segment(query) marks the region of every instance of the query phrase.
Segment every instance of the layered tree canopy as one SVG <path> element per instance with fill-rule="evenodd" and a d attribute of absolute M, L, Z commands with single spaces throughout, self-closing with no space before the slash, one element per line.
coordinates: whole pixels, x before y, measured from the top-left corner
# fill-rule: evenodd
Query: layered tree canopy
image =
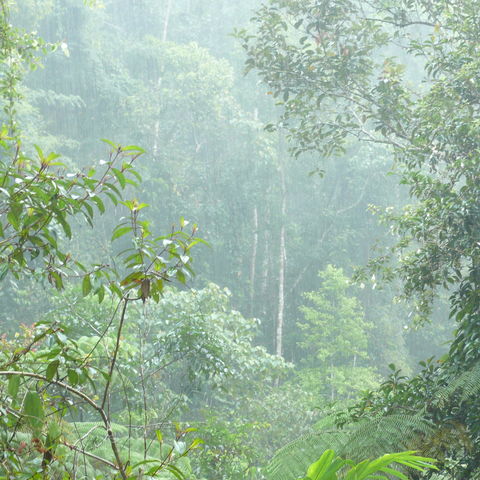
<path fill-rule="evenodd" d="M 173 0 L 24 1 L 0 0 L 0 478 L 55 480 L 99 479 L 256 480 L 304 480 L 379 478 L 462 480 L 480 478 L 480 409 L 476 401 L 480 388 L 480 83 L 479 9 L 474 1 L 249 0 L 244 2 Z"/>

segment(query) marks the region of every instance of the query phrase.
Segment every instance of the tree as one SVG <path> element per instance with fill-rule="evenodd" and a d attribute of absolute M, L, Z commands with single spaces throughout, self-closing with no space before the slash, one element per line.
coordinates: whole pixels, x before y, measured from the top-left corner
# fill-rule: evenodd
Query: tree
<path fill-rule="evenodd" d="M 261 7 L 253 21 L 257 29 L 255 35 L 242 34 L 248 55 L 247 68 L 256 68 L 283 106 L 282 124 L 289 129 L 295 154 L 316 149 L 326 154 L 341 152 L 347 139 L 357 138 L 362 141 L 386 144 L 395 157 L 395 170 L 409 188 L 415 203 L 399 215 L 387 214 L 401 240 L 395 251 L 399 256 L 399 263 L 390 274 L 403 278 L 406 295 L 419 297 L 420 312 L 424 311 L 436 288 L 444 286 L 456 287 L 456 299 L 475 291 L 478 257 L 478 213 L 477 209 L 479 164 L 477 160 L 478 134 L 476 104 L 479 86 L 473 73 L 479 55 L 473 41 L 477 33 L 474 2 L 449 3 L 403 2 L 394 7 L 382 4 L 363 8 L 363 3 L 354 1 L 320 2 L 305 2 L 273 0 Z M 411 81 L 405 66 L 396 60 L 393 54 L 409 55 L 423 67 L 423 84 Z M 393 50 L 392 44 L 399 37 L 405 42 L 402 50 Z"/>
<path fill-rule="evenodd" d="M 329 155 L 341 153 L 347 141 L 356 140 L 387 145 L 394 159 L 394 171 L 408 188 L 413 202 L 398 214 L 388 209 L 382 216 L 399 240 L 389 255 L 370 261 L 370 270 L 387 280 L 401 278 L 405 297 L 416 300 L 416 317 L 426 319 L 437 291 L 443 288 L 450 292 L 450 315 L 458 321 L 456 335 L 447 358 L 435 368 L 431 365 L 419 376 L 411 379 L 405 386 L 405 391 L 416 391 L 417 402 L 408 400 L 408 393 L 398 400 L 408 408 L 431 401 L 437 391 L 425 391 L 423 382 L 432 375 L 440 382 L 450 382 L 466 369 L 475 368 L 479 360 L 477 335 L 480 319 L 480 249 L 479 234 L 480 163 L 478 155 L 480 140 L 478 105 L 480 86 L 476 72 L 480 56 L 475 40 L 479 36 L 478 15 L 474 1 L 450 2 L 407 1 L 394 4 L 338 0 L 334 2 L 283 0 L 271 0 L 262 6 L 253 20 L 256 31 L 252 35 L 241 33 L 248 54 L 247 69 L 256 68 L 283 108 L 282 126 L 289 128 L 295 154 L 313 150 Z M 442 425 L 442 419 L 454 418 L 467 432 L 476 454 L 464 455 L 460 449 L 448 452 L 460 463 L 464 462 L 463 478 L 469 478 L 478 463 L 478 430 L 474 418 L 478 418 L 478 408 L 468 399 L 463 400 L 460 409 L 453 399 L 440 408 L 428 407 L 427 416 Z M 392 400 L 386 392 L 382 397 L 383 406 Z M 419 78 L 408 70 L 413 65 L 421 74 Z"/>
<path fill-rule="evenodd" d="M 117 357 L 116 373 L 111 383 L 109 405 L 121 456 L 133 465 L 146 459 L 153 465 L 159 447 L 155 431 L 160 431 L 163 438 L 161 449 L 165 458 L 173 446 L 172 457 L 185 476 L 192 470 L 200 477 L 220 477 L 243 478 L 245 468 L 256 469 L 265 464 L 271 453 L 271 435 L 275 436 L 276 446 L 280 445 L 278 437 L 286 438 L 286 430 L 272 420 L 287 414 L 272 407 L 279 401 L 268 397 L 273 393 L 274 378 L 286 376 L 291 367 L 275 356 L 268 354 L 264 348 L 254 344 L 259 322 L 254 319 L 247 319 L 230 307 L 230 292 L 210 283 L 205 289 L 181 291 L 167 287 L 158 303 L 132 304 L 128 309 L 122 334 L 122 344 Z M 98 303 L 94 297 L 83 297 L 78 285 L 51 297 L 51 313 L 46 316 L 51 322 L 68 324 L 68 347 L 86 361 L 91 382 L 80 387 L 85 394 L 94 397 L 104 389 L 107 379 L 101 372 L 116 341 L 116 331 L 111 329 L 102 338 L 99 334 L 112 314 L 110 301 Z M 83 436 L 82 445 L 85 450 L 110 462 L 116 463 L 103 430 L 91 410 L 79 403 L 75 417 L 69 416 L 74 432 L 63 432 L 62 440 L 74 445 Z M 276 392 L 292 417 L 295 413 L 293 396 Z M 177 457 L 185 451 L 195 438 L 198 452 L 187 457 Z M 49 355 L 48 346 L 38 348 L 33 358 L 39 361 Z M 62 462 L 71 471 L 76 460 L 69 454 Z M 297 409 L 300 424 L 308 420 L 302 409 Z M 189 441 L 185 429 L 195 436 Z M 66 367 L 59 365 L 60 376 Z M 62 449 L 56 448 L 58 458 Z"/>
<path fill-rule="evenodd" d="M 136 165 L 144 180 L 140 188 L 143 201 L 150 204 L 149 215 L 153 229 L 177 220 L 181 214 L 202 226 L 203 235 L 213 248 L 201 249 L 195 257 L 198 273 L 193 284 L 199 288 L 210 280 L 233 291 L 235 307 L 263 319 L 261 342 L 274 352 L 276 324 L 281 325 L 283 295 L 283 353 L 288 360 L 297 357 L 296 338 L 299 332 L 294 322 L 302 292 L 315 289 L 317 271 L 330 263 L 346 266 L 367 262 L 369 241 L 385 230 L 366 210 L 368 204 L 397 205 L 406 199 L 392 177 L 387 183 L 383 176 L 391 163 L 381 146 L 365 145 L 363 149 L 352 148 L 342 164 L 329 160 L 324 167 L 327 179 L 307 175 L 319 166 L 315 153 L 300 163 L 288 162 L 282 136 L 263 131 L 263 121 L 275 114 L 271 98 L 254 76 L 240 78 L 244 55 L 232 38 L 221 37 L 225 30 L 249 17 L 253 0 L 237 5 L 223 5 L 217 1 L 195 6 L 190 0 L 180 0 L 171 6 L 167 42 L 161 41 L 168 2 L 163 0 L 164 11 L 158 10 L 158 2 L 96 2 L 100 8 L 87 7 L 77 0 L 41 4 L 27 1 L 12 19 L 50 40 L 58 40 L 63 47 L 45 59 L 45 67 L 27 76 L 21 112 L 22 128 L 26 138 L 34 138 L 44 151 L 61 151 L 65 163 L 84 166 L 89 158 L 104 155 L 98 137 L 141 145 L 149 154 Z M 87 243 L 110 253 L 109 230 L 115 226 L 109 216 L 103 216 L 100 228 L 93 235 L 89 229 L 76 229 L 75 242 L 80 246 Z M 377 299 L 388 296 L 383 292 L 367 298 L 364 290 L 360 296 L 368 315 L 377 309 Z M 216 15 L 222 15 L 222 27 L 202 32 L 202 27 L 214 21 Z M 377 357 L 388 355 L 388 350 L 379 345 Z M 281 186 L 281 165 L 285 175 L 285 195 Z M 286 216 L 282 216 L 283 199 L 286 204 Z M 404 324 L 398 313 L 396 322 Z"/>
<path fill-rule="evenodd" d="M 75 477 L 77 463 L 65 451 L 83 459 L 84 468 L 126 479 L 141 472 L 154 475 L 167 470 L 181 476 L 175 462 L 185 456 L 197 443 L 177 451 L 160 449 L 159 455 L 145 463 L 147 450 L 140 463 L 130 464 L 130 450 L 121 450 L 118 429 L 112 421 L 112 385 L 117 379 L 126 314 L 129 306 L 137 301 L 158 300 L 166 282 L 176 279 L 183 283 L 192 272 L 190 249 L 201 240 L 195 239 L 196 225 L 188 234 L 184 230 L 188 223 L 182 219 L 179 228 L 164 236 L 154 237 L 148 222 L 141 219 L 140 211 L 148 206 L 136 200 L 123 200 L 121 192 L 140 178 L 131 164 L 144 152 L 137 146 L 122 147 L 109 141 L 109 157 L 97 166 L 70 172 L 54 153 L 46 154 L 35 144 L 36 156 L 24 154 L 15 107 L 20 96 L 19 85 L 25 69 L 35 67 L 37 51 L 46 48 L 41 40 L 10 25 L 7 2 L 2 2 L 0 12 L 3 40 L 0 52 L 5 70 L 0 92 L 5 121 L 0 140 L 0 238 L 1 282 L 10 278 L 34 277 L 48 281 L 57 290 L 62 290 L 67 282 L 80 278 L 83 295 L 95 294 L 100 302 L 109 297 L 115 305 L 109 320 L 98 333 L 98 340 L 88 353 L 68 335 L 69 323 L 43 321 L 25 327 L 24 334 L 11 341 L 3 339 L 0 357 L 0 414 L 1 474 L 7 478 L 48 478 L 61 471 L 63 478 Z M 112 241 L 129 234 L 132 243 L 119 254 L 116 268 L 102 262 L 87 266 L 77 259 L 69 248 L 74 218 L 82 217 L 84 224 L 94 225 L 95 209 L 101 214 L 106 211 L 105 199 L 126 209 L 127 215 L 113 230 Z M 95 454 L 82 443 L 98 427 L 108 439 L 111 460 Z M 98 424 L 72 441 L 72 423 L 84 409 Z M 102 365 L 92 365 L 90 359 L 113 329 L 115 333 L 111 341 L 103 344 L 108 360 Z M 104 380 L 101 390 L 87 390 L 95 374 L 103 375 Z M 186 433 L 179 430 L 177 440 Z"/>
<path fill-rule="evenodd" d="M 303 350 L 306 369 L 302 369 L 299 374 L 313 390 L 318 389 L 332 401 L 347 397 L 357 390 L 364 390 L 369 384 L 371 389 L 375 384 L 375 375 L 371 367 L 363 365 L 368 354 L 368 331 L 372 326 L 364 319 L 364 314 L 357 298 L 348 295 L 349 281 L 341 269 L 328 265 L 326 269 L 319 273 L 321 285 L 317 291 L 305 293 L 304 297 L 309 303 L 300 307 L 304 318 L 297 323 L 302 333 L 302 340 L 298 343 Z"/>

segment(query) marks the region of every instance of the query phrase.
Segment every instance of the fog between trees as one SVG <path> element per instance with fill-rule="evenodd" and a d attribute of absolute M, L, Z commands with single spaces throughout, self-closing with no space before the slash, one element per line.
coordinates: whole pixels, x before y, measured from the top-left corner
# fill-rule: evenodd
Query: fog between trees
<path fill-rule="evenodd" d="M 457 416 L 446 405 L 468 402 L 478 378 L 460 376 L 476 369 L 475 348 L 463 345 L 478 332 L 460 322 L 479 313 L 474 278 L 478 263 L 473 244 L 478 226 L 473 207 L 479 170 L 475 152 L 477 109 L 475 61 L 478 52 L 461 52 L 463 36 L 448 50 L 448 35 L 456 29 L 467 38 L 474 29 L 473 13 L 465 6 L 463 31 L 451 10 L 424 6 L 375 7 L 361 2 L 179 0 L 3 2 L 2 160 L 1 303 L 2 348 L 0 352 L 1 436 L 0 471 L 4 478 L 173 478 L 222 479 L 299 478 L 327 447 L 357 461 L 388 452 L 414 450 L 438 458 L 447 478 L 467 478 L 475 468 L 462 457 L 478 455 L 477 410 L 466 406 Z M 472 146 L 464 144 L 438 120 L 446 112 L 428 105 L 431 84 L 471 113 L 459 113 Z M 447 76 L 463 62 L 473 70 L 471 92 L 427 70 L 436 66 Z M 473 227 L 458 226 L 443 237 L 435 221 L 454 222 L 471 217 Z M 432 173 L 425 146 L 431 140 L 437 151 L 447 152 Z M 414 259 L 399 255 L 434 244 L 438 237 L 438 263 L 430 250 Z M 427 196 L 443 181 L 446 212 Z M 345 96 L 351 78 L 367 86 L 352 91 L 358 112 Z M 384 66 L 381 75 L 372 67 L 371 78 L 360 68 L 371 59 Z M 462 210 L 448 195 L 468 186 Z M 374 260 L 393 252 L 393 266 L 387 271 Z M 282 450 L 266 468 L 276 451 L 305 433 L 307 441 Z M 443 254 L 456 248 L 462 258 L 448 263 Z M 449 54 L 453 65 L 438 65 L 431 59 Z M 421 24 L 415 34 L 398 23 L 405 13 L 404 23 Z M 448 162 L 468 165 L 449 177 Z M 370 14 L 386 21 L 385 31 L 371 23 Z M 433 219 L 420 228 L 419 217 L 430 210 Z M 411 52 L 421 41 L 426 57 Z M 371 95 L 382 104 L 367 110 Z M 361 437 L 372 438 L 372 445 L 354 443 Z M 377 439 L 370 429 L 384 432 Z"/>

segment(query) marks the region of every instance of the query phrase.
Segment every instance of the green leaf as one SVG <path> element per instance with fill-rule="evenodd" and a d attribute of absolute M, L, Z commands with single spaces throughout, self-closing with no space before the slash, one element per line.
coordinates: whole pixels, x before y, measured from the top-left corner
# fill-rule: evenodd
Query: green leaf
<path fill-rule="evenodd" d="M 109 145 L 112 149 L 113 150 L 117 150 L 119 147 L 119 145 L 107 139 L 102 138 L 101 141 Z"/>
<path fill-rule="evenodd" d="M 97 207 L 101 214 L 102 214 L 105 212 L 105 208 L 104 204 L 102 200 L 99 196 L 96 195 L 91 197 L 92 201 L 93 201 L 96 203 Z"/>
<path fill-rule="evenodd" d="M 67 237 L 67 238 L 71 239 L 72 237 L 72 233 L 71 228 L 69 224 L 65 219 L 63 214 L 59 213 L 58 213 L 56 217 L 58 221 L 62 227 Z"/>
<path fill-rule="evenodd" d="M 84 202 L 82 205 L 86 212 L 87 218 L 93 219 L 94 215 L 94 212 L 92 207 L 88 202 Z"/>
<path fill-rule="evenodd" d="M 166 467 L 178 480 L 185 480 L 186 477 L 185 476 L 182 471 L 178 469 L 179 468 L 171 464 Z"/>
<path fill-rule="evenodd" d="M 64 288 L 63 280 L 61 275 L 57 272 L 55 271 L 51 271 L 50 274 L 54 281 L 55 287 L 56 289 L 61 290 Z"/>
<path fill-rule="evenodd" d="M 41 149 L 38 145 L 35 144 L 33 145 L 41 162 L 43 163 L 44 159 L 44 155 L 42 150 Z"/>
<path fill-rule="evenodd" d="M 121 193 L 114 183 L 105 182 L 103 185 L 105 189 L 106 188 L 115 193 L 114 194 L 118 197 L 116 198 L 121 198 Z"/>
<path fill-rule="evenodd" d="M 310 465 L 307 471 L 307 477 L 313 480 L 321 480 L 324 474 L 331 464 L 335 456 L 335 452 L 332 450 L 326 450 L 322 455 L 317 461 Z"/>
<path fill-rule="evenodd" d="M 18 231 L 20 227 L 21 223 L 21 219 L 20 217 L 22 210 L 22 205 L 18 203 L 17 203 L 10 206 L 10 209 L 7 214 L 7 219 L 10 224 L 14 229 Z"/>
<path fill-rule="evenodd" d="M 115 206 L 118 205 L 118 199 L 115 195 L 114 193 L 107 191 L 105 192 L 104 192 L 110 199 L 111 201 Z"/>
<path fill-rule="evenodd" d="M 145 150 L 142 148 L 138 146 L 134 145 L 127 145 L 129 146 L 122 147 L 122 151 L 125 152 L 131 152 L 133 151 L 134 153 L 141 154 L 145 153 Z"/>
<path fill-rule="evenodd" d="M 96 291 L 95 293 L 98 297 L 98 303 L 102 303 L 103 300 L 105 296 L 105 288 L 102 284 Z"/>
<path fill-rule="evenodd" d="M 143 181 L 141 175 L 135 170 L 130 166 L 129 171 L 129 173 L 133 175 L 138 181 L 140 184 Z"/>
<path fill-rule="evenodd" d="M 57 373 L 60 362 L 59 360 L 53 360 L 48 366 L 46 370 L 46 374 L 45 375 L 48 380 L 51 381 Z"/>
<path fill-rule="evenodd" d="M 183 271 L 179 269 L 178 271 L 177 269 L 176 276 L 177 279 L 180 283 L 185 284 L 186 282 L 186 277 Z"/>
<path fill-rule="evenodd" d="M 9 396 L 13 399 L 15 400 L 18 394 L 19 389 L 20 385 L 20 379 L 21 381 L 20 375 L 14 375 L 9 378 L 7 391 Z"/>
<path fill-rule="evenodd" d="M 112 241 L 118 238 L 133 230 L 131 226 L 120 226 L 115 228 L 111 238 Z"/>
<path fill-rule="evenodd" d="M 111 292 L 115 294 L 118 298 L 122 298 L 123 294 L 122 290 L 119 287 L 116 283 L 112 282 L 109 284 L 109 288 Z"/>
<path fill-rule="evenodd" d="M 67 372 L 68 379 L 70 384 L 74 386 L 78 384 L 79 380 L 79 378 L 78 374 L 75 370 L 71 369 L 68 369 Z"/>
<path fill-rule="evenodd" d="M 147 471 L 151 473 L 147 475 L 154 474 L 161 468 L 161 461 L 154 459 L 146 459 L 141 461 L 140 461 L 132 465 L 132 469 L 135 469 L 143 465 L 146 465 L 154 463 L 157 466 Z"/>
<path fill-rule="evenodd" d="M 136 203 L 134 209 L 136 211 L 138 211 L 146 207 L 148 207 L 151 205 L 144 203 Z"/>
<path fill-rule="evenodd" d="M 0 282 L 5 278 L 8 273 L 9 269 L 9 265 L 8 264 L 4 264 L 1 268 L 0 266 Z"/>
<path fill-rule="evenodd" d="M 29 391 L 26 395 L 24 400 L 23 409 L 23 414 L 25 417 L 26 424 L 34 431 L 34 435 L 38 436 L 41 432 L 43 426 L 43 422 L 45 417 L 44 413 L 43 404 L 39 394 L 35 391 Z"/>
<path fill-rule="evenodd" d="M 127 180 L 124 174 L 119 170 L 115 168 L 111 168 L 112 172 L 118 181 L 123 190 L 123 188 L 125 188 L 127 181 Z"/>
<path fill-rule="evenodd" d="M 132 273 L 128 275 L 121 281 L 121 285 L 124 286 L 128 285 L 132 283 L 139 285 L 141 281 L 144 277 L 144 273 L 142 272 L 132 272 Z"/>
<path fill-rule="evenodd" d="M 205 442 L 200 438 L 195 438 L 187 449 L 191 450 L 196 448 Z"/>
<path fill-rule="evenodd" d="M 82 282 L 82 292 L 83 296 L 87 296 L 90 292 L 92 288 L 91 280 L 90 279 L 90 275 L 85 275 Z"/>
<path fill-rule="evenodd" d="M 44 158 L 43 161 L 46 165 L 53 166 L 65 166 L 63 163 L 59 162 L 54 162 L 52 161 L 60 157 L 60 155 L 53 152 L 50 152 L 47 157 Z"/>

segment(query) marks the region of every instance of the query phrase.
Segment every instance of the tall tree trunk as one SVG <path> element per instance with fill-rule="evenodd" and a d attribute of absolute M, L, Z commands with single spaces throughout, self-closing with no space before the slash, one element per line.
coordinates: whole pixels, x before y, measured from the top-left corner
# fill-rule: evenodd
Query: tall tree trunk
<path fill-rule="evenodd" d="M 331 375 L 330 374 L 331 387 L 331 402 L 333 402 L 335 401 L 335 397 L 334 380 L 334 368 L 332 360 L 330 363 Z"/>
<path fill-rule="evenodd" d="M 167 39 L 168 33 L 168 29 L 170 17 L 172 2 L 172 0 L 167 0 L 167 3 L 165 15 L 163 27 L 162 40 L 164 43 Z"/>
<path fill-rule="evenodd" d="M 285 235 L 286 202 L 286 191 L 284 165 L 281 162 L 280 166 L 281 188 L 282 199 L 281 200 L 281 224 L 279 242 L 279 272 L 278 295 L 278 312 L 276 326 L 276 354 L 279 356 L 283 356 L 283 341 L 284 319 L 285 295 L 285 274 L 286 258 Z"/>
<path fill-rule="evenodd" d="M 260 293 L 262 300 L 263 298 L 261 311 L 262 315 L 262 318 L 266 318 L 267 310 L 266 303 L 268 288 L 268 279 L 270 271 L 269 266 L 269 235 L 268 230 L 266 228 L 264 238 L 264 248 L 262 266 L 262 272 L 260 289 Z"/>
<path fill-rule="evenodd" d="M 153 155 L 154 159 L 157 159 L 157 156 L 159 148 L 159 144 L 160 124 L 160 119 L 158 115 L 156 122 L 155 120 L 154 133 Z M 158 94 L 162 93 L 161 92 L 161 87 L 163 78 L 161 74 L 157 81 Z"/>
<path fill-rule="evenodd" d="M 258 246 L 258 210 L 255 204 L 253 212 L 253 240 L 251 261 L 250 270 L 250 285 L 249 283 L 250 291 L 250 316 L 253 316 L 254 308 L 255 285 L 256 273 L 257 252 Z"/>

